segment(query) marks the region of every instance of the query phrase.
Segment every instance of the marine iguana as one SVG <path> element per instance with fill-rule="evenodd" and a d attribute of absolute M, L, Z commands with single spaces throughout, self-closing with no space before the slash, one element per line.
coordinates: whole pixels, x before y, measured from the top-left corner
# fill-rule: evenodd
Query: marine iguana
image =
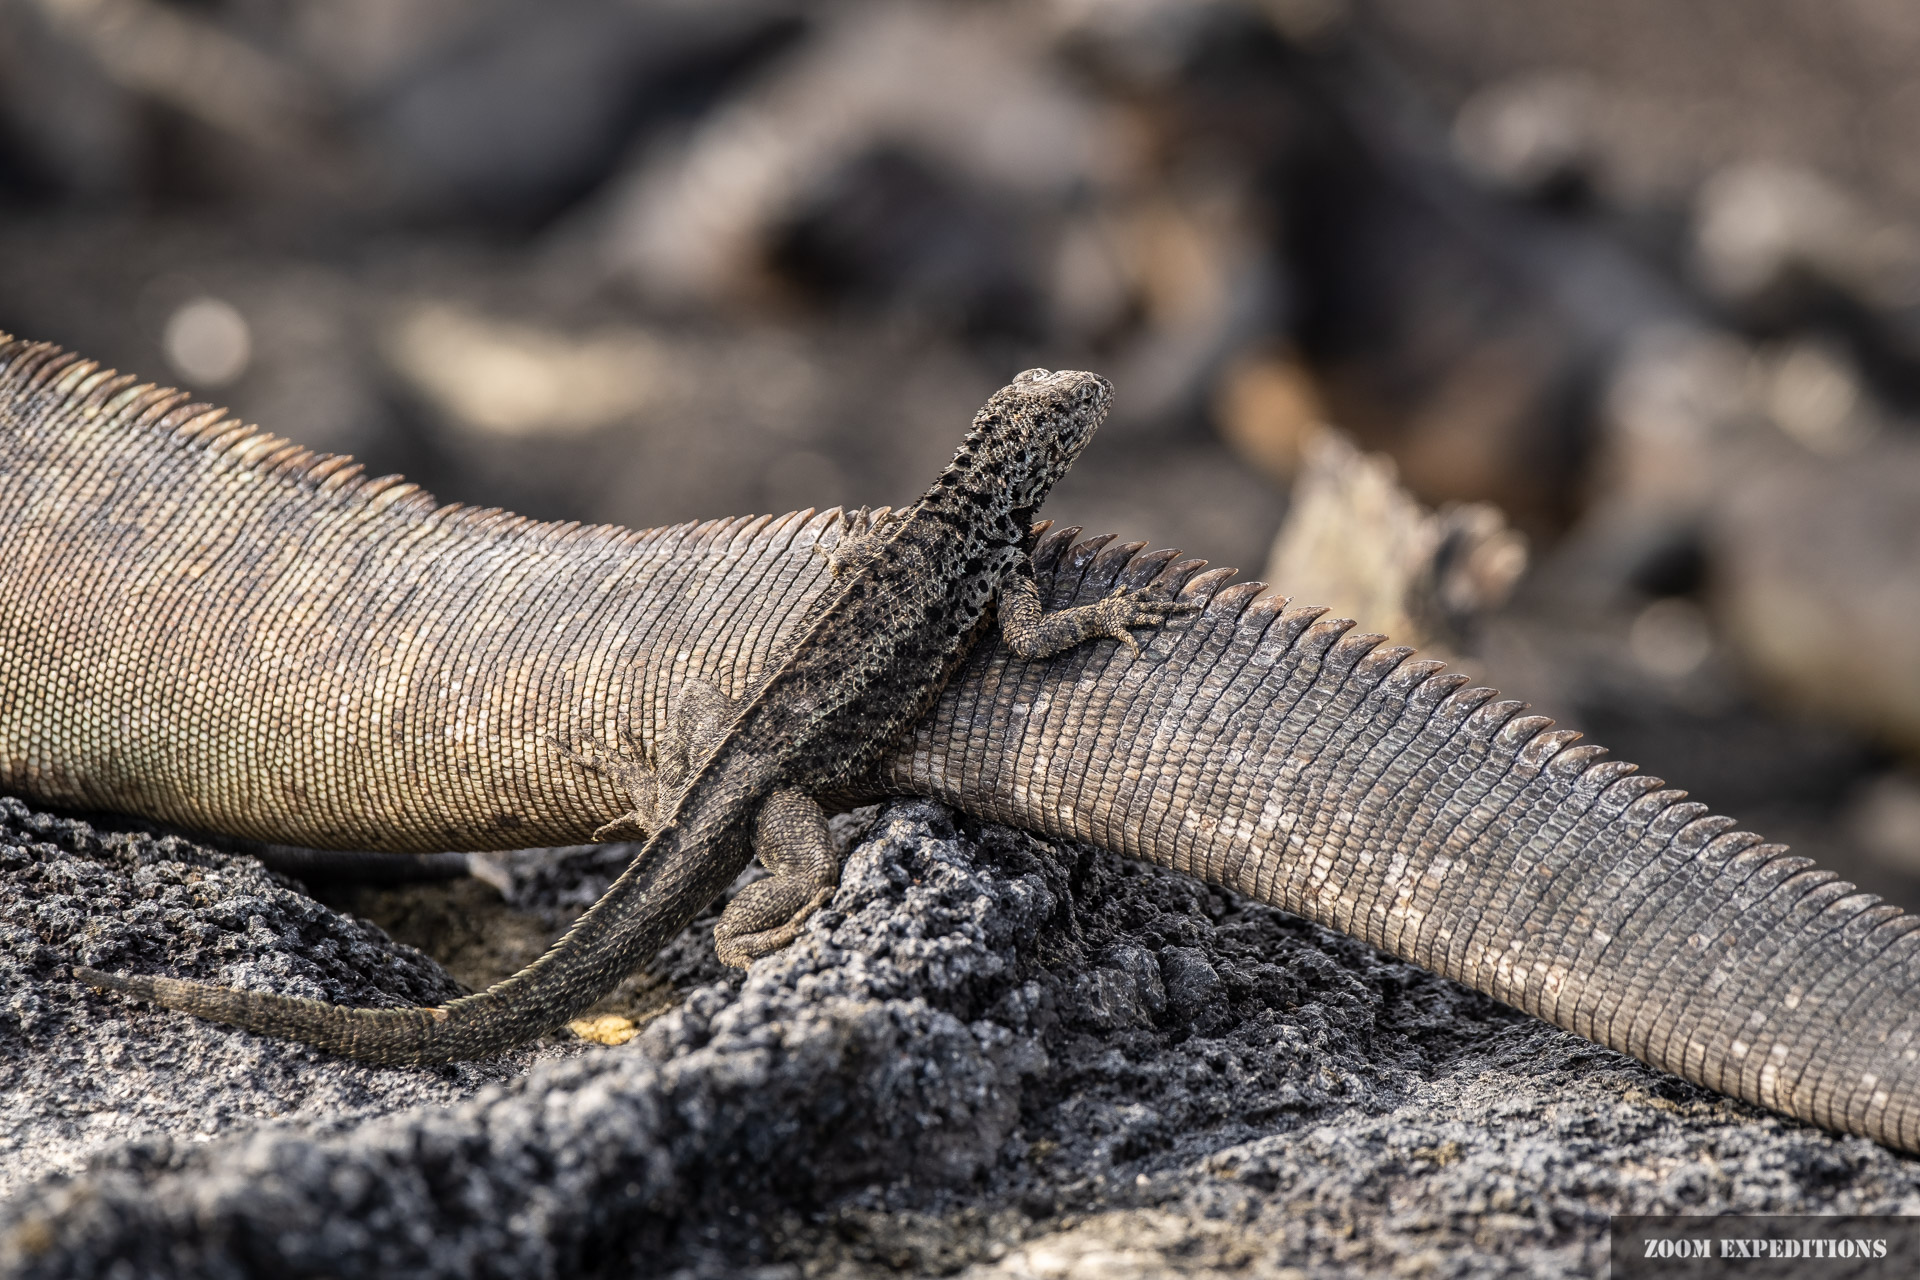
<path fill-rule="evenodd" d="M 609 771 L 581 768 L 582 745 L 635 742 L 671 775 L 679 701 L 756 690 L 837 587 L 826 547 L 851 527 L 839 511 L 716 521 L 645 531 L 540 524 L 504 513 L 444 507 L 396 478 L 377 479 L 44 344 L 0 344 L 0 537 L 10 568 L 0 589 L 0 785 L 47 803 L 122 810 L 208 831 L 324 848 L 421 850 L 574 843 L 633 808 Z M 1032 546 L 1035 595 L 1058 609 L 1097 605 L 1119 586 L 1200 606 L 1188 623 L 1149 635 L 1139 657 L 1122 645 L 1084 644 L 1038 659 L 982 642 L 876 765 L 821 786 L 816 800 L 841 805 L 900 791 L 932 795 L 980 817 L 1154 861 L 1310 917 L 1668 1071 L 1818 1124 L 1920 1151 L 1920 919 L 1881 902 L 1534 715 L 1402 648 L 1167 552 L 1049 529 Z M 851 561 L 891 513 L 852 526 Z"/>

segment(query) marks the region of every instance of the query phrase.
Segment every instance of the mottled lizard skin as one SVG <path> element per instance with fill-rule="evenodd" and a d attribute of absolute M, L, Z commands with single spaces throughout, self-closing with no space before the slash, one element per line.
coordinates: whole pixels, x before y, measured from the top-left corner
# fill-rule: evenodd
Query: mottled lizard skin
<path fill-rule="evenodd" d="M 569 742 L 657 741 L 676 685 L 700 677 L 731 695 L 747 690 L 832 580 L 814 545 L 840 528 L 835 513 L 721 521 L 642 532 L 534 524 L 502 513 L 447 510 L 398 482 L 361 481 L 347 469 L 42 345 L 0 346 L 0 787 L 53 804 L 119 809 L 205 830 L 321 847 L 418 850 L 574 843 L 626 808 L 613 782 L 566 760 Z M 1031 662 L 984 642 L 867 782 L 848 785 L 843 801 L 899 791 L 937 796 L 974 814 L 1158 862 L 1306 915 L 1657 1066 L 1791 1115 L 1908 1150 L 1920 1149 L 1920 922 L 1718 817 L 1491 692 L 1309 608 L 1296 610 L 1170 553 L 1055 531 L 1033 553 L 1040 593 L 1051 606 L 1098 601 L 1113 584 L 1153 584 L 1206 608 L 1145 640 L 1143 658 L 1106 643 Z"/>

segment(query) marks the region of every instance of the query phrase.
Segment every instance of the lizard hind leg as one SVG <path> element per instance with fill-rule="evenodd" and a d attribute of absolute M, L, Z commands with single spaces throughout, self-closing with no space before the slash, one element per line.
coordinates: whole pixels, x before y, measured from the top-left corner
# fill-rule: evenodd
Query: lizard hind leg
<path fill-rule="evenodd" d="M 832 850 L 825 812 L 815 800 L 799 789 L 785 788 L 773 792 L 763 804 L 756 822 L 754 849 L 770 875 L 743 888 L 726 907 L 715 929 L 716 952 L 725 964 L 744 969 L 755 959 L 783 947 L 795 937 L 808 917 L 828 900 L 839 883 L 839 863 Z"/>
<path fill-rule="evenodd" d="M 816 541 L 813 550 L 827 559 L 832 577 L 836 580 L 860 572 L 874 562 L 891 526 L 905 518 L 907 513 L 898 509 L 887 510 L 877 515 L 863 506 L 856 511 L 843 513 L 841 534 L 837 542 L 829 549 Z"/>

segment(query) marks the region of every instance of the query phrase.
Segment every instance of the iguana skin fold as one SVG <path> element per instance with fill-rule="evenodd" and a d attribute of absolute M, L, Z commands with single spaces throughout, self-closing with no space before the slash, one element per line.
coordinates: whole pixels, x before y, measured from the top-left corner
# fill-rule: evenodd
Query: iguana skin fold
<path fill-rule="evenodd" d="M 579 745 L 653 739 L 679 682 L 700 676 L 731 695 L 744 690 L 829 582 L 816 541 L 838 526 L 832 513 L 726 520 L 640 532 L 537 523 L 499 512 L 440 507 L 411 485 L 376 479 L 46 345 L 0 340 L 0 787 L 51 804 L 132 812 L 196 829 L 318 847 L 400 850 L 501 848 L 577 842 L 627 807 L 610 782 L 568 758 Z M 856 800 L 889 793 L 931 794 L 977 815 L 1153 861 L 1307 916 L 1665 1070 L 1821 1125 L 1920 1151 L 1920 921 L 1756 837 L 1513 703 L 1313 609 L 1289 609 L 1197 561 L 1063 532 L 1042 537 L 1035 565 L 1049 607 L 1096 600 L 1117 583 L 1171 587 L 1206 609 L 1146 637 L 1144 659 L 1105 643 L 1029 664 L 984 643 Z"/>

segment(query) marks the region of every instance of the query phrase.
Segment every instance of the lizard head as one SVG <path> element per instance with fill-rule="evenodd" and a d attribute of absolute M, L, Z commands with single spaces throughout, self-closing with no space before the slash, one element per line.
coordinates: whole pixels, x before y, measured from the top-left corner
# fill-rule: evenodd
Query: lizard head
<path fill-rule="evenodd" d="M 1108 380 L 1088 372 L 1029 369 L 993 395 L 981 409 L 964 444 L 941 480 L 943 484 L 975 482 L 1006 495 L 1012 510 L 1030 519 L 1054 484 L 1065 474 L 1107 414 L 1113 390 Z"/>

